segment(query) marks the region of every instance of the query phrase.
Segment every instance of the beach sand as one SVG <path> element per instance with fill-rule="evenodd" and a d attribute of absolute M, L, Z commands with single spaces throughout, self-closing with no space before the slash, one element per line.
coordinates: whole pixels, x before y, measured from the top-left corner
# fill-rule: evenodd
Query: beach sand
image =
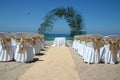
<path fill-rule="evenodd" d="M 71 51 L 72 58 L 73 58 L 75 63 L 77 67 L 78 74 L 80 78 L 80 80 L 120 80 L 120 58 L 118 58 L 119 62 L 119 63 L 114 65 L 112 64 L 106 64 L 102 63 L 96 64 L 90 64 L 84 63 L 81 56 L 74 50 L 70 47 L 69 46 L 70 53 Z M 8 62 L 0 62 L 0 80 L 16 80 L 27 70 L 34 64 L 38 61 L 37 60 L 36 61 L 29 63 L 19 63 L 14 61 Z M 47 45 L 46 51 L 40 52 L 42 53 L 46 53 L 46 52 L 53 43 L 53 41 L 46 41 L 46 47 Z M 38 57 L 40 59 L 39 61 L 42 61 L 42 60 L 43 59 L 39 57 L 41 57 L 44 55 L 38 55 L 34 58 L 37 59 Z M 70 46 L 72 43 L 73 42 L 69 40 L 68 42 Z"/>
<path fill-rule="evenodd" d="M 75 63 L 70 52 L 69 47 L 62 46 L 58 46 L 56 47 L 52 47 L 44 54 L 46 55 L 42 57 L 43 61 L 41 61 L 43 62 L 39 61 L 30 68 L 21 76 L 20 77 L 18 80 L 80 80 L 79 77 L 78 72 L 77 72 Z"/>

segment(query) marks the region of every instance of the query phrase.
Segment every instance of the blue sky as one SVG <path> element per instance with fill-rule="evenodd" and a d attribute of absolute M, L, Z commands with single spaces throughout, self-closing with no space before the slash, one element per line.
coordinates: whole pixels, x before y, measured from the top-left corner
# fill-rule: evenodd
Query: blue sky
<path fill-rule="evenodd" d="M 3 32 L 37 32 L 38 29 L 43 21 L 43 19 L 48 12 L 53 9 L 59 7 L 64 7 L 71 6 L 78 11 L 82 15 L 84 22 L 85 29 L 87 32 L 88 33 L 107 34 L 116 34 L 120 35 L 120 0 L 0 0 L 0 31 Z M 53 29 L 53 33 L 69 33 L 69 27 L 65 20 L 63 19 L 58 19 L 60 20 L 56 21 Z M 31 13 L 28 16 L 26 13 L 27 10 L 30 10 Z"/>

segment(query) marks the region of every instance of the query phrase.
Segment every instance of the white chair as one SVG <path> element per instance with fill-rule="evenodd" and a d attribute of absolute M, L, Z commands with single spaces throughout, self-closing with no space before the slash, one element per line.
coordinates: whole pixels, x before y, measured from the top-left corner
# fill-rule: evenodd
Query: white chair
<path fill-rule="evenodd" d="M 16 42 L 16 47 L 14 59 L 18 62 L 27 62 L 32 61 L 35 55 L 34 56 L 35 52 L 35 51 L 33 47 L 30 43 L 26 42 L 24 44 L 21 40 L 20 42 Z M 23 50 L 24 51 L 20 51 L 22 45 L 23 47 L 24 45 Z"/>
<path fill-rule="evenodd" d="M 84 61 L 84 62 L 91 63 L 96 63 L 96 64 L 100 62 L 100 56 L 101 52 L 100 54 L 101 51 L 100 51 L 103 46 L 101 44 L 103 43 L 100 43 L 101 40 L 103 36 L 96 34 L 90 34 L 92 35 L 88 35 L 86 39 L 86 45 L 83 57 Z"/>
<path fill-rule="evenodd" d="M 40 53 L 41 49 L 44 49 L 45 47 L 44 35 L 40 34 L 31 33 L 30 36 L 31 34 L 33 41 L 34 39 L 34 43 L 33 46 L 35 50 L 35 54 L 36 54 Z"/>
<path fill-rule="evenodd" d="M 81 41 L 78 51 L 78 53 L 82 56 L 84 56 L 84 52 L 85 52 L 86 45 L 85 41 Z"/>
<path fill-rule="evenodd" d="M 76 41 L 78 40 L 74 40 L 72 46 L 73 49 L 75 49 Z"/>
<path fill-rule="evenodd" d="M 120 57 L 120 50 L 118 50 L 117 57 Z"/>
<path fill-rule="evenodd" d="M 9 61 L 13 60 L 14 53 L 13 48 L 11 44 L 11 39 L 9 34 L 5 33 L 0 33 L 0 61 Z"/>
<path fill-rule="evenodd" d="M 78 50 L 80 46 L 80 40 L 74 40 L 73 43 L 72 48 L 76 50 Z"/>
<path fill-rule="evenodd" d="M 14 59 L 18 62 L 27 62 L 32 61 L 35 55 L 35 50 L 32 45 L 33 41 L 32 42 L 32 38 L 29 33 L 23 32 L 17 32 L 19 33 L 15 33 L 14 35 L 16 38 L 14 43 L 16 44 L 15 54 Z M 23 50 L 22 48 L 23 46 Z"/>
<path fill-rule="evenodd" d="M 117 36 L 112 36 L 108 35 L 110 36 L 105 36 L 104 39 L 106 44 L 104 45 L 104 49 L 105 49 L 103 58 L 106 65 L 107 64 L 114 64 L 118 62 L 117 59 L 117 52 L 118 52 L 115 46 L 116 44 L 117 38 Z M 110 47 L 112 47 L 113 45 L 113 48 Z M 114 52 L 113 53 L 113 51 L 114 51 Z M 114 44 L 115 44 L 115 45 L 114 45 Z"/>
<path fill-rule="evenodd" d="M 117 46 L 118 50 L 117 55 L 117 57 L 120 57 L 120 38 L 117 42 L 118 45 Z M 119 37 L 120 37 L 120 36 L 119 35 Z"/>
<path fill-rule="evenodd" d="M 64 37 L 56 37 L 54 40 L 53 46 L 66 46 L 66 38 Z"/>
<path fill-rule="evenodd" d="M 36 42 L 32 45 L 35 50 L 35 54 L 39 54 L 41 50 L 42 49 L 41 44 L 39 39 L 37 39 L 33 42 Z"/>
<path fill-rule="evenodd" d="M 86 42 L 85 41 L 86 35 L 82 35 L 79 37 L 80 41 L 79 48 L 78 47 L 78 52 L 83 58 L 84 56 L 84 54 L 86 46 Z"/>
<path fill-rule="evenodd" d="M 41 49 L 45 49 L 45 39 L 44 41 L 45 36 L 42 34 L 38 35 L 40 36 L 40 40 L 39 45 L 41 45 Z"/>
<path fill-rule="evenodd" d="M 78 45 L 79 47 L 80 42 L 79 37 L 80 39 L 80 35 L 76 35 L 75 34 L 74 39 L 72 46 L 73 49 L 78 50 L 77 47 Z"/>

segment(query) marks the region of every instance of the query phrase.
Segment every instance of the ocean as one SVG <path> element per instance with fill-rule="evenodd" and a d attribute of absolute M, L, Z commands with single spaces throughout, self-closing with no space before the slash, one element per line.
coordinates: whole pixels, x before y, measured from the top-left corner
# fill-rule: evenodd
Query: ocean
<path fill-rule="evenodd" d="M 54 40 L 55 37 L 64 37 L 68 40 L 73 40 L 73 38 L 69 35 L 71 34 L 49 34 L 45 36 L 45 40 L 51 41 L 49 40 Z"/>

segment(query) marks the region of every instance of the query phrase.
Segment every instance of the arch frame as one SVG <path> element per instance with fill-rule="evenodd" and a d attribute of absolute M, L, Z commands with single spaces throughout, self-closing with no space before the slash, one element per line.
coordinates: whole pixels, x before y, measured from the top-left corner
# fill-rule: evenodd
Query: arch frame
<path fill-rule="evenodd" d="M 46 16 L 45 16 L 43 20 L 44 20 L 41 24 L 39 30 L 38 28 L 38 33 L 41 34 L 50 34 L 53 28 L 54 24 L 54 23 L 57 19 L 58 18 L 62 18 L 66 20 L 68 24 L 68 25 L 70 28 L 70 34 L 73 38 L 74 35 L 78 35 L 85 34 L 86 33 L 84 29 L 83 21 L 82 17 L 79 12 L 76 12 L 78 11 L 73 9 L 75 8 L 70 7 L 64 8 L 66 7 L 59 7 L 61 8 L 56 8 L 48 12 Z"/>

